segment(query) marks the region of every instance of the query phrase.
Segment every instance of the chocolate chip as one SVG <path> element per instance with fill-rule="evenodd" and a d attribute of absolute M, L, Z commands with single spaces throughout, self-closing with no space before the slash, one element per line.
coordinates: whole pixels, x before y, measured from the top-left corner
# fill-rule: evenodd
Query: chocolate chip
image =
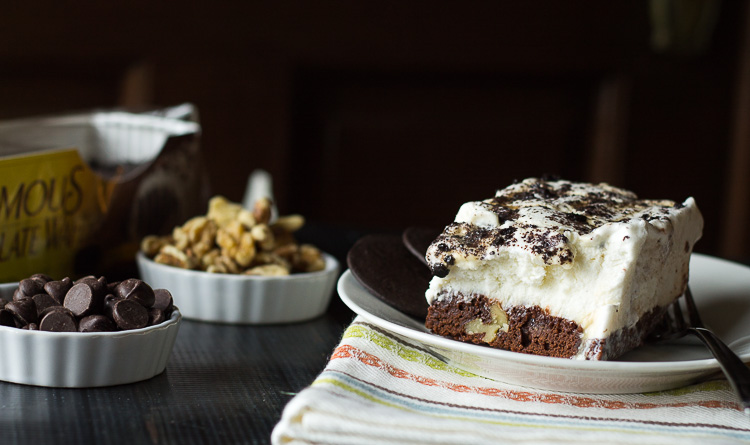
<path fill-rule="evenodd" d="M 123 299 L 134 300 L 146 308 L 149 308 L 153 306 L 155 299 L 155 294 L 152 288 L 142 280 L 133 278 L 122 281 L 116 288 L 116 295 Z"/>
<path fill-rule="evenodd" d="M 96 280 L 97 278 L 93 275 L 87 275 L 76 280 L 73 284 L 77 284 L 91 280 Z"/>
<path fill-rule="evenodd" d="M 12 312 L 8 310 L 4 309 L 0 309 L 0 326 L 16 327 L 15 319 Z"/>
<path fill-rule="evenodd" d="M 80 319 L 78 330 L 80 332 L 109 332 L 117 330 L 117 327 L 113 321 L 104 315 L 90 315 Z"/>
<path fill-rule="evenodd" d="M 74 317 L 73 313 L 68 309 L 62 306 L 50 306 L 44 310 L 40 313 L 39 318 L 40 320 L 44 318 L 45 316 L 51 312 L 58 311 L 65 312 L 69 314 L 73 317 Z"/>
<path fill-rule="evenodd" d="M 441 263 L 434 263 L 430 268 L 433 275 L 440 278 L 445 278 L 448 274 L 450 270 L 447 266 Z"/>
<path fill-rule="evenodd" d="M 116 282 L 111 282 L 107 284 L 107 293 L 110 294 L 114 294 L 117 287 L 121 282 L 122 281 L 114 281 Z"/>
<path fill-rule="evenodd" d="M 70 278 L 66 277 L 61 280 L 57 281 L 51 281 L 47 282 L 44 286 L 44 291 L 59 303 L 63 304 L 65 296 L 71 288 L 73 284 Z"/>
<path fill-rule="evenodd" d="M 17 326 L 24 326 L 30 323 L 35 323 L 38 321 L 36 308 L 34 301 L 30 298 L 24 298 L 7 303 L 4 309 L 10 311 L 15 317 Z"/>
<path fill-rule="evenodd" d="M 74 286 L 78 284 L 87 284 L 91 287 L 92 291 L 99 295 L 103 298 L 107 292 L 107 283 L 106 278 L 102 277 L 97 278 L 93 276 L 88 276 L 77 280 L 73 284 Z"/>
<path fill-rule="evenodd" d="M 159 324 L 166 320 L 164 312 L 160 309 L 154 308 L 148 309 L 148 314 L 149 318 L 148 325 L 151 326 Z"/>
<path fill-rule="evenodd" d="M 67 311 L 61 310 L 52 310 L 47 313 L 41 321 L 38 330 L 54 332 L 77 332 L 76 323 L 73 314 Z"/>
<path fill-rule="evenodd" d="M 169 316 L 173 309 L 173 298 L 170 292 L 166 289 L 154 289 L 155 299 L 154 303 L 152 307 L 155 309 L 159 309 L 164 312 L 165 316 Z"/>
<path fill-rule="evenodd" d="M 38 316 L 40 316 L 43 311 L 52 306 L 61 306 L 54 298 L 49 295 L 45 293 L 37 294 L 31 297 L 35 304 Z"/>
<path fill-rule="evenodd" d="M 23 298 L 28 298 L 29 296 L 25 294 L 24 293 L 21 289 L 20 287 L 19 287 L 15 289 L 13 296 L 13 301 L 16 301 Z"/>
<path fill-rule="evenodd" d="M 38 280 L 30 278 L 26 278 L 19 282 L 19 289 L 25 296 L 30 297 L 37 294 L 45 292 L 44 291 L 43 285 L 45 284 Z"/>
<path fill-rule="evenodd" d="M 29 324 L 24 326 L 20 329 L 29 330 L 39 330 L 39 326 L 35 323 L 31 323 Z"/>
<path fill-rule="evenodd" d="M 39 281 L 43 284 L 53 280 L 52 279 L 51 277 L 45 274 L 41 273 L 37 273 L 30 276 L 30 279 L 33 279 Z"/>
<path fill-rule="evenodd" d="M 112 312 L 115 302 L 123 299 L 112 294 L 109 294 L 105 296 L 103 304 L 103 314 L 108 316 L 108 317 L 112 318 Z"/>
<path fill-rule="evenodd" d="M 112 305 L 112 318 L 118 327 L 123 330 L 138 329 L 148 326 L 149 317 L 147 309 L 140 304 L 133 300 L 119 299 Z"/>
<path fill-rule="evenodd" d="M 75 284 L 66 294 L 63 305 L 73 313 L 76 317 L 82 317 L 100 311 L 103 305 L 104 295 L 96 290 L 93 286 L 91 282 L 80 282 L 79 284 Z"/>

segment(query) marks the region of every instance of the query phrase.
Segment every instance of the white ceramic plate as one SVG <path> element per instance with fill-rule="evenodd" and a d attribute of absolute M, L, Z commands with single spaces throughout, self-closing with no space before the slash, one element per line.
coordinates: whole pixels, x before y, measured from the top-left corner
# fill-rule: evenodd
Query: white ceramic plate
<path fill-rule="evenodd" d="M 670 343 L 643 346 L 614 361 L 587 361 L 537 356 L 495 349 L 456 341 L 432 334 L 419 322 L 384 303 L 361 286 L 350 271 L 345 271 L 338 283 L 338 292 L 344 303 L 368 322 L 416 342 L 453 366 L 502 382 L 552 391 L 606 394 L 648 392 L 685 386 L 720 372 L 719 364 L 702 345 L 690 337 Z M 750 361 L 750 268 L 724 260 L 694 253 L 691 259 L 690 286 L 703 320 L 746 362 Z"/>
<path fill-rule="evenodd" d="M 327 267 L 322 271 L 295 274 L 279 277 L 271 277 L 210 273 L 185 269 L 157 263 L 139 252 L 136 256 L 141 278 L 155 288 L 165 288 L 171 292 L 175 302 L 186 319 L 231 324 L 266 324 L 299 322 L 319 316 L 327 309 L 338 276 L 339 268 L 337 260 L 329 254 L 323 254 Z"/>

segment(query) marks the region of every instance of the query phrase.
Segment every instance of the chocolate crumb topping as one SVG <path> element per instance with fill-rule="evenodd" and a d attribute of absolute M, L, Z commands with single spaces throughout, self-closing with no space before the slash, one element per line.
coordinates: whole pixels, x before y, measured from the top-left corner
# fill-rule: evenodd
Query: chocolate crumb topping
<path fill-rule="evenodd" d="M 439 263 L 435 264 L 430 264 L 430 269 L 433 275 L 440 278 L 443 278 L 447 276 L 449 272 L 449 268 L 443 264 Z"/>
<path fill-rule="evenodd" d="M 639 219 L 651 224 L 670 224 L 670 214 L 683 206 L 667 200 L 641 200 L 632 192 L 603 184 L 578 183 L 557 179 L 543 179 L 531 178 L 511 185 L 497 192 L 495 197 L 479 202 L 466 203 L 469 207 L 461 219 L 458 215 L 455 223 L 449 224 L 428 250 L 427 258 L 435 275 L 444 277 L 460 258 L 474 257 L 480 259 L 495 255 L 498 248 L 509 247 L 520 247 L 541 256 L 546 264 L 568 264 L 574 260 L 574 251 L 568 246 L 570 234 L 586 235 L 607 224 Z"/>
<path fill-rule="evenodd" d="M 550 258 L 554 256 L 559 256 L 561 263 L 571 262 L 573 257 L 572 252 L 566 248 L 567 238 L 563 235 L 559 233 L 555 233 L 549 230 L 539 232 L 527 232 L 524 236 L 524 240 L 530 245 L 533 252 L 542 256 L 545 262 L 549 262 Z"/>
<path fill-rule="evenodd" d="M 494 233 L 494 237 L 491 242 L 492 245 L 498 247 L 496 246 L 508 245 L 512 240 L 515 233 L 517 229 L 516 227 L 506 227 L 498 230 Z"/>

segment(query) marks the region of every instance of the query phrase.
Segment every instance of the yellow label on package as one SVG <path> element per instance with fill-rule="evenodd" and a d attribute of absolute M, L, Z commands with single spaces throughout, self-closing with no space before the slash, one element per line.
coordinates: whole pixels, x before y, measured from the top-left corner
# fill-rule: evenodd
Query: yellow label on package
<path fill-rule="evenodd" d="M 91 170 L 75 149 L 69 149 L 0 159 L 0 282 L 16 281 L 35 273 L 45 273 L 57 280 L 72 274 L 76 253 L 101 223 L 109 201 L 108 184 Z"/>

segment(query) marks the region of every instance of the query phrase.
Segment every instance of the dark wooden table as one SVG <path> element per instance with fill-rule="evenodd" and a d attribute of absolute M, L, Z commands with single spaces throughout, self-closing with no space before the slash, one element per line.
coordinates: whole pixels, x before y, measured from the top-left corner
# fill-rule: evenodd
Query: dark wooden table
<path fill-rule="evenodd" d="M 147 381 L 105 388 L 79 389 L 44 388 L 0 382 L 0 444 L 100 443 L 107 444 L 200 444 L 269 443 L 271 430 L 278 420 L 282 409 L 293 395 L 311 383 L 324 367 L 343 330 L 346 319 L 328 314 L 308 322 L 280 326 L 233 326 L 184 321 L 165 372 Z"/>
<path fill-rule="evenodd" d="M 0 382 L 0 445 L 81 443 L 106 444 L 270 444 L 270 434 L 287 402 L 298 392 L 310 384 L 323 369 L 353 315 L 335 293 L 326 314 L 310 321 L 286 325 L 240 326 L 183 321 L 165 372 L 147 381 L 105 388 L 77 389 L 46 388 Z M 332 229 L 317 231 L 318 245 L 340 259 L 343 271 L 346 250 L 360 234 Z"/>

